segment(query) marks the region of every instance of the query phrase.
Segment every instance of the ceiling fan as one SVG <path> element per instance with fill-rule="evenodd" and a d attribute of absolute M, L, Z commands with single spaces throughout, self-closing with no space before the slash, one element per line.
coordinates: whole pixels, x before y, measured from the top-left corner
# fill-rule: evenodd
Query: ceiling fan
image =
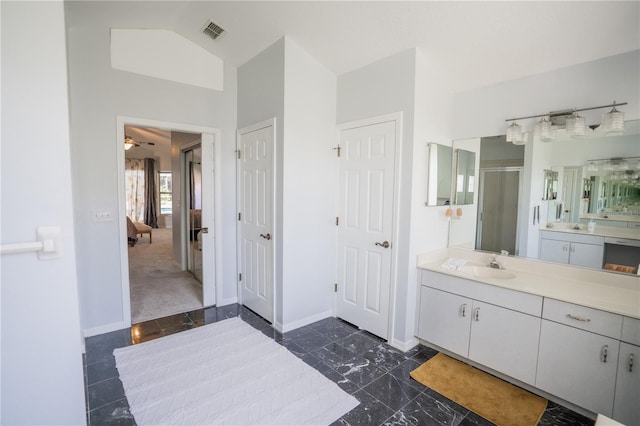
<path fill-rule="evenodd" d="M 154 142 L 150 142 L 138 141 L 134 140 L 133 138 L 129 136 L 125 136 L 124 144 L 125 146 L 125 150 L 129 150 L 133 147 L 137 147 L 143 144 L 154 146 L 155 144 Z"/>

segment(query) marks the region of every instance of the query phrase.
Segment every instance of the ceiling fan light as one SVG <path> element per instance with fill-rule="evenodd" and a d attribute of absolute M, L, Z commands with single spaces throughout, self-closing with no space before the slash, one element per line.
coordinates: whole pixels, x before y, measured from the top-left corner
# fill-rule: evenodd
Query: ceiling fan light
<path fill-rule="evenodd" d="M 553 140 L 552 128 L 551 127 L 551 122 L 546 119 L 547 118 L 542 118 L 536 125 L 535 129 L 535 133 L 541 141 L 545 142 L 549 142 Z"/>
<path fill-rule="evenodd" d="M 128 150 L 135 146 L 139 145 L 134 139 L 128 136 L 125 136 L 124 145 L 125 150 Z"/>
<path fill-rule="evenodd" d="M 584 117 L 581 116 L 574 112 L 571 117 L 567 118 L 566 123 L 566 132 L 568 136 L 573 137 L 583 137 L 586 133 L 586 123 Z"/>
<path fill-rule="evenodd" d="M 515 122 L 512 122 L 512 124 L 508 126 L 506 134 L 506 141 L 511 142 L 516 145 L 523 144 L 522 135 L 522 127 Z"/>

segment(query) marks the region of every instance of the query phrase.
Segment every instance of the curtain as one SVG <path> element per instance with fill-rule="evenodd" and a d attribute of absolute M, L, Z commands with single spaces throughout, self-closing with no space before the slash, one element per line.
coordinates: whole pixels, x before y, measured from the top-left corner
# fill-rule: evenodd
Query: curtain
<path fill-rule="evenodd" d="M 126 197 L 126 214 L 133 222 L 143 222 L 144 218 L 145 188 L 144 160 L 134 159 L 125 159 L 125 175 Z"/>
<path fill-rule="evenodd" d="M 144 161 L 145 187 L 144 200 L 145 198 L 144 209 L 144 223 L 154 228 L 158 228 L 157 221 L 157 215 L 156 204 L 157 196 L 156 192 L 155 169 L 155 160 L 147 157 Z"/>

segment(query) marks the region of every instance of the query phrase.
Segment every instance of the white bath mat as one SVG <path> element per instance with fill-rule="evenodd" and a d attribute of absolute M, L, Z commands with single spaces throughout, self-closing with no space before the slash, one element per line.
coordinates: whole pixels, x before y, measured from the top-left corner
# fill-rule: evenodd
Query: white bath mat
<path fill-rule="evenodd" d="M 237 317 L 140 344 L 114 350 L 116 365 L 133 415 L 138 425 L 318 425 L 331 423 L 358 405 L 358 401 L 321 374 L 274 341 Z"/>

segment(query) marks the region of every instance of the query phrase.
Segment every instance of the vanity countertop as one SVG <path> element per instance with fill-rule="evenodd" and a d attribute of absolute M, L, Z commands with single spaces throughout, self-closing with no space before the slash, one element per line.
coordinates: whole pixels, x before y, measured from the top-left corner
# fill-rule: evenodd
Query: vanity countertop
<path fill-rule="evenodd" d="M 417 267 L 423 269 L 536 295 L 576 304 L 630 317 L 640 319 L 640 276 L 594 270 L 509 256 L 496 256 L 506 271 L 512 273 L 515 278 L 502 278 L 480 277 L 456 270 L 444 269 L 441 265 L 449 259 L 465 259 L 468 265 L 476 265 L 485 268 L 493 256 L 488 253 L 463 249 L 444 248 L 418 256 Z"/>
<path fill-rule="evenodd" d="M 556 223 L 551 227 L 540 227 L 541 231 L 561 232 L 565 233 L 589 235 L 608 237 L 618 238 L 635 239 L 640 240 L 640 228 L 626 228 L 602 226 L 598 225 L 595 228 L 593 232 L 588 231 L 586 224 L 580 224 L 580 230 L 573 229 L 573 224 L 563 223 Z"/>
<path fill-rule="evenodd" d="M 591 219 L 603 221 L 611 221 L 634 222 L 640 222 L 640 215 L 620 214 L 613 214 L 591 213 L 580 213 L 580 219 Z"/>

